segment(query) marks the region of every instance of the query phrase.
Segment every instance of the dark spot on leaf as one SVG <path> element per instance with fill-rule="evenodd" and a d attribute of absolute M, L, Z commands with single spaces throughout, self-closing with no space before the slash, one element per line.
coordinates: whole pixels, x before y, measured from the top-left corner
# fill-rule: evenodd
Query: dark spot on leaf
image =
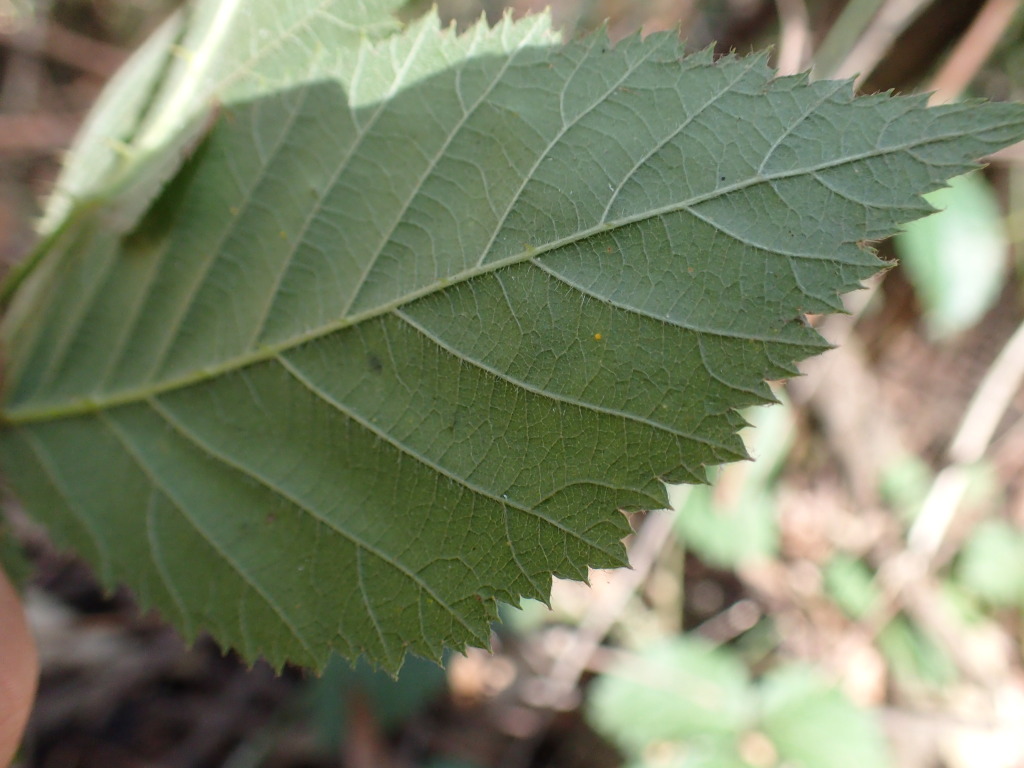
<path fill-rule="evenodd" d="M 369 353 L 367 359 L 368 369 L 375 374 L 380 374 L 383 370 L 383 364 L 379 357 L 373 353 Z"/>

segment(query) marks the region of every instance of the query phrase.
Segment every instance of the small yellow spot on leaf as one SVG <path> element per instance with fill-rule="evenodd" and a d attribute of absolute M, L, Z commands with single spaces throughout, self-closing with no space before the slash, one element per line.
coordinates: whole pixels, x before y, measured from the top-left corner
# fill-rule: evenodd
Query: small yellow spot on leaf
<path fill-rule="evenodd" d="M 593 337 L 595 339 L 594 340 L 598 341 L 602 340 L 603 337 L 601 333 L 595 333 Z"/>

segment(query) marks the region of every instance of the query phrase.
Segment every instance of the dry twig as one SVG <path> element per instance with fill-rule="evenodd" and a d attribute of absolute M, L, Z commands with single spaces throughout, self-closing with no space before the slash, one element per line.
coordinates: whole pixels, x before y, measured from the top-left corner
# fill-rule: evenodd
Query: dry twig
<path fill-rule="evenodd" d="M 811 35 L 809 14 L 804 0 L 775 0 L 781 29 L 777 67 L 780 75 L 792 75 L 805 70 L 809 61 Z"/>
<path fill-rule="evenodd" d="M 877 13 L 867 28 L 834 73 L 835 78 L 856 77 L 855 84 L 860 86 L 884 57 L 898 37 L 917 17 L 930 4 L 931 0 L 888 0 Z"/>
<path fill-rule="evenodd" d="M 979 12 L 968 29 L 960 39 L 952 53 L 933 80 L 931 87 L 934 92 L 931 99 L 932 104 L 954 101 L 967 87 L 987 60 L 1006 31 L 1021 5 L 1021 0 L 988 0 Z"/>

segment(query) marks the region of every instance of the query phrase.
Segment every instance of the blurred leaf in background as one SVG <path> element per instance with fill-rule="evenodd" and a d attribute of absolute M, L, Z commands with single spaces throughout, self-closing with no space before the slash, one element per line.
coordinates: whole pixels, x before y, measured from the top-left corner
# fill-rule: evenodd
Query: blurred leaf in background
<path fill-rule="evenodd" d="M 895 460 L 883 469 L 883 473 L 879 479 L 879 491 L 886 505 L 904 521 L 912 521 L 916 516 L 934 481 L 934 471 L 921 457 L 914 455 L 907 455 Z"/>
<path fill-rule="evenodd" d="M 434 760 L 425 766 L 425 768 L 481 768 L 478 764 L 463 761 L 443 758 L 443 759 Z"/>
<path fill-rule="evenodd" d="M 935 640 L 931 634 L 904 616 L 899 616 L 889 623 L 879 634 L 877 641 L 878 646 L 889 665 L 891 673 L 902 689 L 913 688 L 940 688 L 950 685 L 958 679 L 957 667 L 946 651 Z"/>
<path fill-rule="evenodd" d="M 410 719 L 444 691 L 446 679 L 444 669 L 433 662 L 411 655 L 407 656 L 397 678 L 378 669 L 374 669 L 361 658 L 354 666 L 340 656 L 334 655 L 321 677 L 312 682 L 309 696 L 313 723 L 321 747 L 329 754 L 338 754 L 351 722 L 351 708 L 358 697 L 368 706 L 376 722 L 386 730 Z"/>
<path fill-rule="evenodd" d="M 768 674 L 760 684 L 761 720 L 760 727 L 776 748 L 782 765 L 803 766 L 810 768 L 881 768 L 890 764 L 881 730 L 871 714 L 855 705 L 837 689 L 826 682 L 809 667 L 793 665 L 780 668 Z"/>
<path fill-rule="evenodd" d="M 907 275 L 922 305 L 924 323 L 933 339 L 947 338 L 971 327 L 993 306 L 1005 281 L 1009 244 L 999 204 L 994 192 L 982 173 L 973 172 L 952 179 L 949 187 L 930 193 L 925 199 L 940 212 L 906 225 L 904 232 L 895 239 L 896 248 Z"/>
<path fill-rule="evenodd" d="M 596 729 L 634 759 L 650 756 L 654 745 L 674 745 L 684 747 L 689 759 L 718 761 L 716 765 L 742 765 L 738 758 L 738 744 L 742 733 L 753 721 L 755 713 L 746 667 L 736 655 L 686 637 L 679 637 L 653 646 L 617 665 L 597 679 L 590 690 L 589 719 Z M 658 759 L 637 765 L 665 765 Z M 675 749 L 662 749 L 661 753 L 677 754 Z"/>
<path fill-rule="evenodd" d="M 808 668 L 791 664 L 772 671 L 759 683 L 751 683 L 745 664 L 731 651 L 681 636 L 649 648 L 616 664 L 592 686 L 588 713 L 592 725 L 621 749 L 635 767 L 677 766 L 711 768 L 765 768 L 780 765 L 814 768 L 884 768 L 890 764 L 882 735 L 872 716 L 854 705 L 841 693 Z"/>
<path fill-rule="evenodd" d="M 930 636 L 907 617 L 901 614 L 884 623 L 879 631 L 876 642 L 892 673 L 904 684 L 916 687 L 945 685 L 955 681 L 957 674 L 955 664 Z M 834 602 L 850 619 L 870 625 L 884 608 L 882 592 L 876 582 L 876 575 L 866 562 L 844 553 L 838 553 L 829 560 L 823 571 L 825 591 Z"/>
<path fill-rule="evenodd" d="M 775 478 L 788 456 L 794 437 L 793 411 L 780 391 L 780 405 L 750 408 L 744 413 L 751 425 L 742 434 L 754 460 L 721 468 L 713 486 L 677 486 L 670 489 L 670 503 L 679 513 L 676 519 L 676 532 L 683 544 L 697 554 L 706 564 L 720 568 L 731 568 L 754 559 L 775 557 L 778 552 L 778 534 L 776 518 Z"/>
<path fill-rule="evenodd" d="M 961 551 L 956 572 L 959 581 L 964 587 L 992 606 L 1024 608 L 1024 532 L 1005 521 L 993 519 L 980 523 Z"/>
<path fill-rule="evenodd" d="M 824 583 L 826 592 L 839 607 L 851 618 L 856 620 L 864 617 L 880 598 L 880 592 L 875 584 L 872 571 L 863 561 L 840 552 L 830 559 L 824 569 Z"/>

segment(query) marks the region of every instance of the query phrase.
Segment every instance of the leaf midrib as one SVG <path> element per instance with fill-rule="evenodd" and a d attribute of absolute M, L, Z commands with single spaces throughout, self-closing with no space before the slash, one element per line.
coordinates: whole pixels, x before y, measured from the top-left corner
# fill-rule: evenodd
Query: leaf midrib
<path fill-rule="evenodd" d="M 655 218 L 691 209 L 701 203 L 758 185 L 816 173 L 848 164 L 956 138 L 957 134 L 949 133 L 869 151 L 803 168 L 756 176 L 668 205 L 598 224 L 544 244 L 533 246 L 497 260 L 482 263 L 454 275 L 421 287 L 378 306 L 271 344 L 262 345 L 246 353 L 232 357 L 221 363 L 161 381 L 129 388 L 100 397 L 92 395 L 66 399 L 49 404 L 6 407 L 0 414 L 0 421 L 11 426 L 93 414 L 118 407 L 142 402 L 167 393 L 199 384 L 275 358 L 295 348 L 387 314 L 400 307 L 455 286 L 511 266 L 534 260 L 545 254 L 605 233 Z M 688 329 L 712 335 L 759 340 L 748 334 L 730 334 L 723 331 L 673 323 Z M 825 260 L 829 258 L 802 254 L 785 254 L 790 258 Z M 716 229 L 733 238 L 738 237 L 715 224 Z M 760 249 L 764 245 L 750 243 Z"/>

